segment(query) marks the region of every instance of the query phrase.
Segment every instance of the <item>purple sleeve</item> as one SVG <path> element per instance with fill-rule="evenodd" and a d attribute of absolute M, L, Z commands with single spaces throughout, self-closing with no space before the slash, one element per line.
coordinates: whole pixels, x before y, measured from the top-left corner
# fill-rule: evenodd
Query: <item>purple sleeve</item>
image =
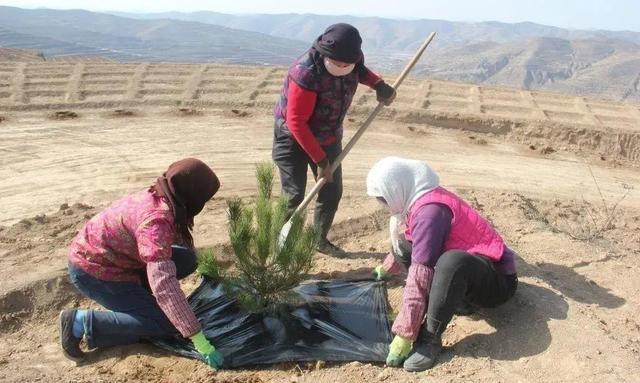
<path fill-rule="evenodd" d="M 412 216 L 411 221 L 412 252 L 411 257 L 412 264 L 417 263 L 430 267 L 434 267 L 442 253 L 443 246 L 449 234 L 451 228 L 452 214 L 451 210 L 445 205 L 437 203 L 431 203 L 422 207 Z"/>
<path fill-rule="evenodd" d="M 509 248 L 510 247 L 505 246 L 504 251 L 502 257 L 499 262 L 495 263 L 495 267 L 498 272 L 504 275 L 511 275 L 516 274 L 516 270 L 515 259 L 516 256 L 514 251 Z"/>

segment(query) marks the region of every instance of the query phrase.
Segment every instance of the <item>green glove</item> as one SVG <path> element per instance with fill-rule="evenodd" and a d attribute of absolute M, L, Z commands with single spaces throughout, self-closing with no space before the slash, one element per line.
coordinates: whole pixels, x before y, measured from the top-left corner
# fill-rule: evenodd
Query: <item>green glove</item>
<path fill-rule="evenodd" d="M 215 347 L 207 340 L 203 332 L 201 331 L 196 334 L 190 338 L 193 344 L 196 349 L 203 357 L 208 365 L 216 370 L 222 366 L 224 359 L 223 355 L 220 352 L 216 351 Z"/>
<path fill-rule="evenodd" d="M 400 336 L 396 335 L 390 345 L 389 349 L 389 353 L 386 360 L 386 364 L 389 366 L 396 367 L 401 365 L 404 360 L 409 354 L 412 348 L 412 342 L 409 340 Z"/>
<path fill-rule="evenodd" d="M 380 266 L 375 267 L 372 273 L 374 278 L 376 281 L 380 281 L 386 279 L 387 274 L 382 265 L 378 265 Z"/>

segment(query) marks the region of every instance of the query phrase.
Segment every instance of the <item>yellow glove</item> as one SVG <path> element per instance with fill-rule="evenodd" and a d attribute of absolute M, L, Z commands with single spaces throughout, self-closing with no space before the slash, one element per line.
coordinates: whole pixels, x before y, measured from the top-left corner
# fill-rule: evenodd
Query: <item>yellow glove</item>
<path fill-rule="evenodd" d="M 389 366 L 395 367 L 399 366 L 409 354 L 412 348 L 412 343 L 409 339 L 396 335 L 393 340 L 389 347 L 389 353 L 386 360 L 386 364 Z"/>
<path fill-rule="evenodd" d="M 375 280 L 378 281 L 384 280 L 386 278 L 387 274 L 382 265 L 378 265 L 380 266 L 375 267 L 372 273 Z"/>
<path fill-rule="evenodd" d="M 206 338 L 203 332 L 201 331 L 191 337 L 192 342 L 197 351 L 201 354 L 205 362 L 211 367 L 215 369 L 221 368 L 223 363 L 224 359 L 223 355 L 218 351 L 215 348 Z"/>

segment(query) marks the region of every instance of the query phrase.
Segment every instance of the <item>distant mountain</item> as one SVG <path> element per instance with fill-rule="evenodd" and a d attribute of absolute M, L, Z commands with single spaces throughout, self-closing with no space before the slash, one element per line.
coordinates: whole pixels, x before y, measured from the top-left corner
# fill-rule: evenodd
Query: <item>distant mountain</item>
<path fill-rule="evenodd" d="M 443 79 L 497 85 L 507 85 L 527 89 L 539 89 L 583 95 L 598 95 L 621 100 L 640 101 L 640 90 L 637 83 L 640 78 L 640 45 L 625 41 L 588 39 L 582 40 L 568 40 L 556 38 L 536 38 L 528 40 L 510 43 L 479 43 L 433 53 L 422 67 L 417 69 L 418 73 L 424 74 Z"/>
<path fill-rule="evenodd" d="M 0 7 L 0 47 L 22 47 L 41 50 L 46 56 L 75 54 L 76 55 L 98 55 L 121 60 L 172 61 L 215 61 L 247 63 L 289 64 L 292 58 L 303 52 L 307 45 L 302 42 L 208 24 L 165 19 L 157 20 L 140 20 L 79 10 L 64 11 L 43 9 L 31 10 L 9 7 Z"/>
<path fill-rule="evenodd" d="M 640 33 L 627 31 L 571 30 L 527 22 L 512 24 L 496 22 L 462 23 L 439 20 L 398 20 L 368 17 L 304 15 L 297 14 L 275 15 L 232 15 L 212 12 L 172 13 L 128 15 L 146 19 L 167 18 L 194 21 L 259 32 L 273 36 L 285 36 L 303 41 L 308 45 L 329 25 L 338 22 L 348 22 L 359 28 L 363 37 L 363 47 L 368 61 L 376 70 L 397 71 L 403 66 L 407 59 L 431 31 L 438 32 L 437 37 L 424 60 L 416 67 L 416 72 L 441 79 L 510 86 L 528 89 L 540 89 L 584 95 L 609 97 L 619 100 L 640 101 Z"/>
<path fill-rule="evenodd" d="M 10 7 L 0 7 L 0 47 L 25 48 L 43 52 L 45 56 L 97 56 L 123 61 L 216 62 L 288 65 L 311 45 L 312 41 L 331 23 L 349 22 L 361 29 L 367 63 L 376 71 L 386 73 L 399 71 L 417 47 L 432 30 L 438 33 L 437 39 L 413 72 L 442 79 L 562 92 L 640 102 L 640 33 L 632 32 L 590 31 L 570 30 L 531 23 L 508 24 L 496 22 L 466 23 L 437 20 L 397 20 L 369 17 L 301 15 L 229 15 L 210 12 L 153 14 L 145 15 L 95 13 L 79 10 L 27 10 Z"/>
<path fill-rule="evenodd" d="M 109 50 L 100 48 L 52 38 L 45 36 L 25 34 L 17 32 L 0 27 L 0 47 L 26 49 L 42 52 L 43 56 L 64 56 L 73 55 L 94 56 L 105 55 L 118 60 L 131 60 L 137 58 L 137 56 L 114 50 Z"/>
<path fill-rule="evenodd" d="M 374 17 L 332 16 L 305 14 L 291 14 L 269 15 L 265 14 L 245 15 L 233 15 L 206 11 L 189 13 L 172 12 L 149 14 L 124 14 L 128 17 L 148 19 L 168 18 L 178 20 L 200 22 L 294 39 L 311 42 L 329 25 L 340 22 L 351 23 L 360 30 L 364 40 L 364 49 L 372 53 L 405 52 L 415 50 L 428 34 L 433 31 L 439 33 L 435 45 L 442 47 L 489 41 L 502 43 L 541 37 L 547 37 L 567 39 L 617 39 L 640 44 L 640 32 L 589 30 L 571 30 L 528 22 L 516 23 L 504 23 L 492 21 L 474 23 L 424 19 L 420 20 L 403 20 Z"/>

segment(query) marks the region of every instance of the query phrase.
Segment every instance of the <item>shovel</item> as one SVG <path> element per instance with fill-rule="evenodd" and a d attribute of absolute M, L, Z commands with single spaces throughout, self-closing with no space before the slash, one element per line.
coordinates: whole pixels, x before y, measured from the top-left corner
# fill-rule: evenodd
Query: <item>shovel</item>
<path fill-rule="evenodd" d="M 315 185 L 310 192 L 296 209 L 291 217 L 283 226 L 279 234 L 278 241 L 278 249 L 282 248 L 287 238 L 293 222 L 293 217 L 305 209 L 310 202 L 327 182 L 324 177 L 317 180 Z M 375 109 L 370 113 L 365 121 L 346 145 L 341 153 L 331 165 L 330 169 L 332 173 L 339 167 L 342 161 L 366 130 L 384 106 L 384 102 L 379 102 Z M 432 32 L 419 48 L 409 63 L 408 63 L 392 86 L 396 91 L 407 75 L 417 62 L 423 53 L 435 36 L 435 32 Z"/>

